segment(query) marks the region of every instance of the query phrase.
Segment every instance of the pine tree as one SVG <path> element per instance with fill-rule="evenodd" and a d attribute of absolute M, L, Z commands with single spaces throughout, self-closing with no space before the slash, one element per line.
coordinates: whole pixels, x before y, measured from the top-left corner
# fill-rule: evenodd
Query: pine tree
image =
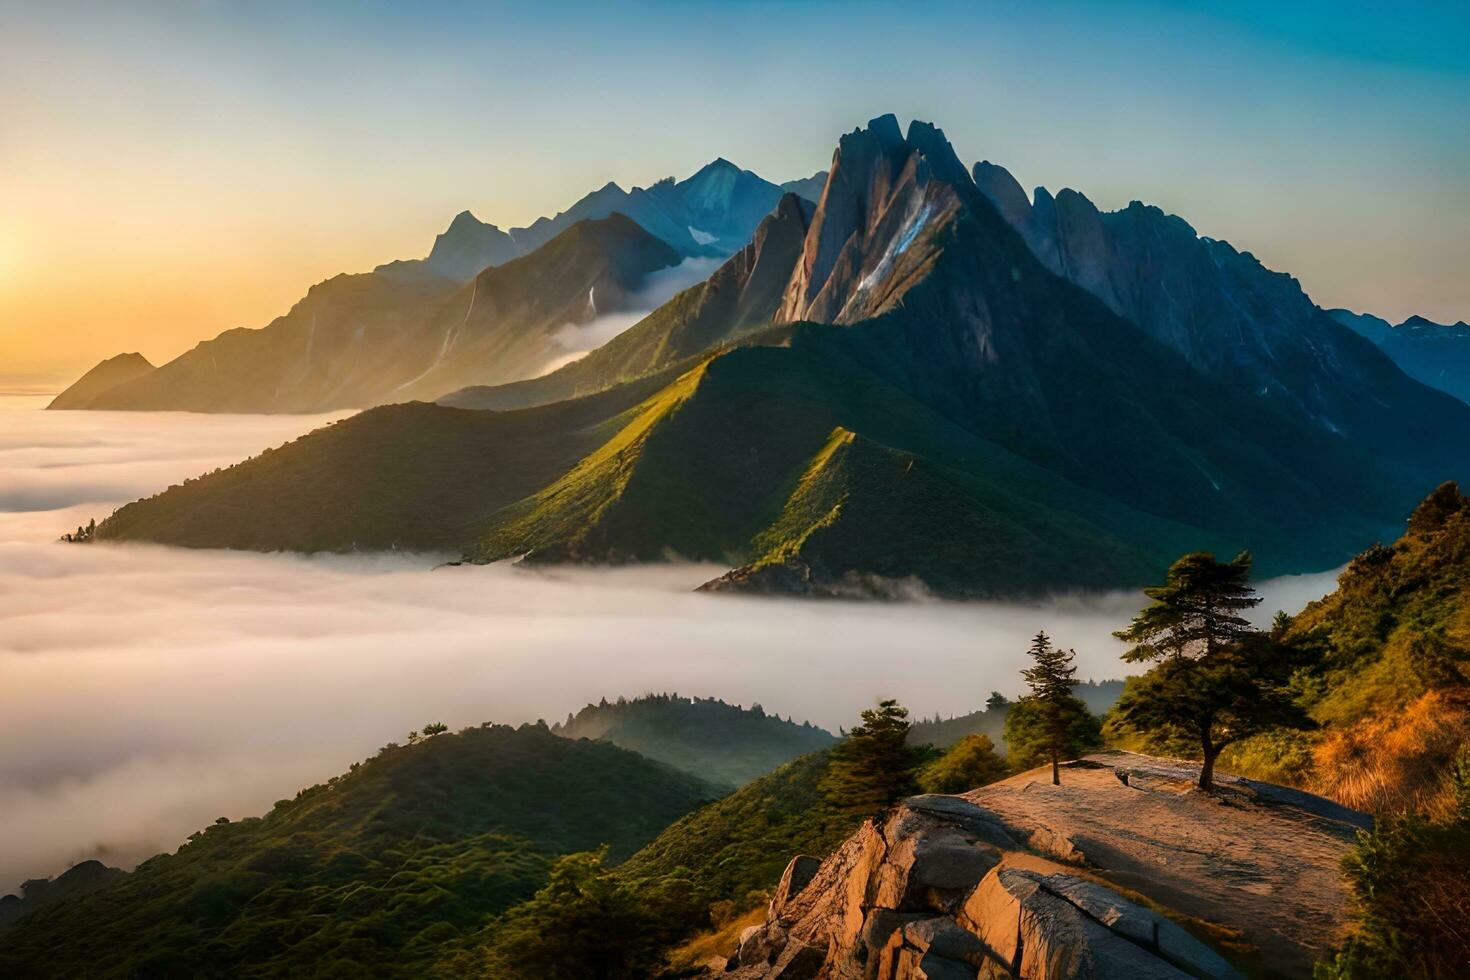
<path fill-rule="evenodd" d="M 1131 645 L 1122 658 L 1130 662 L 1157 661 L 1144 676 L 1131 678 L 1113 713 L 1125 724 L 1164 740 L 1190 739 L 1199 745 L 1203 761 L 1198 784 L 1203 789 L 1212 791 L 1215 760 L 1226 745 L 1273 726 L 1302 727 L 1309 722 L 1283 687 L 1292 659 L 1268 634 L 1257 633 L 1240 614 L 1262 601 L 1249 584 L 1251 557 L 1246 551 L 1224 564 L 1208 553 L 1199 552 L 1184 555 L 1169 568 L 1164 585 L 1144 590 L 1152 602 L 1135 617 L 1128 628 L 1113 635 Z"/>
<path fill-rule="evenodd" d="M 923 752 L 906 744 L 909 728 L 908 711 L 895 700 L 882 700 L 875 709 L 863 710 L 861 723 L 846 733 L 846 739 L 831 750 L 828 770 L 820 785 L 824 795 L 838 808 L 852 812 L 874 814 L 894 802 L 917 792 L 916 771 L 923 758 Z"/>
<path fill-rule="evenodd" d="M 1252 556 L 1244 551 L 1229 563 L 1218 562 L 1210 553 L 1196 552 L 1184 555 L 1169 567 L 1164 585 L 1145 589 L 1144 594 L 1154 601 L 1135 616 L 1127 629 L 1115 632 L 1115 637 L 1132 645 L 1122 656 L 1127 662 L 1143 662 L 1168 658 L 1203 657 L 1235 644 L 1254 630 L 1240 614 L 1263 601 L 1249 584 Z"/>
<path fill-rule="evenodd" d="M 1034 664 L 1021 672 L 1031 692 L 1013 706 L 1006 719 L 1006 740 L 1014 762 L 1024 762 L 1039 758 L 1051 762 L 1053 785 L 1060 785 L 1060 761 L 1078 754 L 1098 744 L 1099 725 L 1073 691 L 1076 684 L 1075 651 L 1063 651 L 1053 645 L 1049 637 L 1042 630 L 1033 639 L 1028 652 Z"/>

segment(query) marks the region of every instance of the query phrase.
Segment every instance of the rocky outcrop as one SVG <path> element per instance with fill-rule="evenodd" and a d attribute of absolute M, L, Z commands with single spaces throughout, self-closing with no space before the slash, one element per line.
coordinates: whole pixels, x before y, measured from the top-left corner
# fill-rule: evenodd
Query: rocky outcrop
<path fill-rule="evenodd" d="M 1335 869 L 1362 817 L 1317 797 L 1225 776 L 1215 797 L 1189 789 L 1190 766 L 1124 753 L 1103 753 L 1069 765 L 1058 788 L 1038 770 L 962 796 L 912 797 L 867 823 L 828 858 L 794 857 L 772 898 L 765 924 L 746 930 L 723 975 L 742 978 L 902 980 L 977 978 L 1112 978 L 1135 980 L 1237 977 L 1238 969 L 1200 936 L 1231 937 L 1232 948 L 1282 975 L 1309 975 L 1315 948 L 1330 941 L 1344 916 Z"/>

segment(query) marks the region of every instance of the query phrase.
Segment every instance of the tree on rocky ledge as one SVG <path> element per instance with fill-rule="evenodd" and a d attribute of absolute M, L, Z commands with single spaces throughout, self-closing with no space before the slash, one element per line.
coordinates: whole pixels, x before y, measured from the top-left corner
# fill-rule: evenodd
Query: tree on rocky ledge
<path fill-rule="evenodd" d="M 1029 651 L 1034 664 L 1021 672 L 1032 692 L 1013 705 L 1006 718 L 1005 737 L 1012 763 L 1023 769 L 1042 762 L 1051 762 L 1053 785 L 1060 785 L 1060 761 L 1080 754 L 1100 744 L 1100 725 L 1073 691 L 1076 684 L 1075 652 L 1056 648 L 1042 630 L 1033 638 Z"/>
<path fill-rule="evenodd" d="M 1306 727 L 1310 722 L 1285 687 L 1294 657 L 1270 636 L 1254 630 L 1241 614 L 1262 601 L 1249 584 L 1252 557 L 1246 551 L 1227 563 L 1205 552 L 1182 555 L 1168 570 L 1165 584 L 1144 590 L 1152 602 L 1135 617 L 1128 628 L 1113 634 L 1131 645 L 1122 658 L 1129 662 L 1156 662 L 1144 676 L 1131 678 L 1112 714 L 1120 723 L 1160 741 L 1192 742 L 1199 747 L 1202 763 L 1198 786 L 1212 791 L 1214 764 L 1221 750 L 1229 744 L 1274 727 Z"/>
<path fill-rule="evenodd" d="M 822 793 L 840 810 L 872 814 L 918 790 L 916 772 L 924 757 L 924 751 L 907 744 L 909 726 L 908 711 L 895 700 L 881 700 L 876 708 L 864 710 L 861 714 L 861 723 L 846 733 L 846 739 L 831 750 L 828 771 L 821 784 Z"/>

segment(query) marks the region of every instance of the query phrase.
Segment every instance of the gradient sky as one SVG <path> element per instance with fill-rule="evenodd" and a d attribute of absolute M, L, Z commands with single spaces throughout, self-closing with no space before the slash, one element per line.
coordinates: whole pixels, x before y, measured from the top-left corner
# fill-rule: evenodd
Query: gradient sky
<path fill-rule="evenodd" d="M 230 326 L 264 326 L 321 278 L 427 252 L 433 237 L 463 207 L 505 227 L 557 211 L 610 178 L 626 186 L 689 173 L 720 154 L 777 181 L 826 166 L 837 135 L 884 111 L 939 123 L 967 163 L 984 158 L 1007 165 L 1026 186 L 1076 187 L 1106 209 L 1145 199 L 1297 276 L 1316 301 L 1393 318 L 1470 319 L 1470 3 L 1055 2 L 975 3 L 752 2 L 467 4 L 461 3 L 0 0 L 0 385 L 64 383 L 104 356 L 137 349 L 157 363 Z"/>

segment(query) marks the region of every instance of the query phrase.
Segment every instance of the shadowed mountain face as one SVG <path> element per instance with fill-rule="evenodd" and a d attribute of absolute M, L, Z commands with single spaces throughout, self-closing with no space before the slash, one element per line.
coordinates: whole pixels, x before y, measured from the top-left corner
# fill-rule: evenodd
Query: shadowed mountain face
<path fill-rule="evenodd" d="M 578 223 L 529 256 L 485 269 L 464 285 L 448 278 L 401 278 L 376 274 L 341 276 L 314 287 L 291 311 L 262 330 L 231 330 L 154 370 L 90 395 L 85 408 L 257 412 L 313 412 L 436 396 L 469 384 L 506 382 L 531 375 L 563 351 L 553 335 L 560 329 L 627 308 L 651 272 L 678 264 L 677 252 L 621 214 L 601 220 Z"/>
<path fill-rule="evenodd" d="M 1418 381 L 1452 395 L 1462 401 L 1470 404 L 1470 325 L 1462 321 L 1454 324 L 1440 324 L 1415 315 L 1397 326 L 1375 316 L 1337 309 L 1329 311 L 1329 315 L 1375 344 L 1407 374 Z"/>
<path fill-rule="evenodd" d="M 1254 548 L 1263 574 L 1331 567 L 1381 535 L 1428 489 L 1470 462 L 1470 409 L 1410 381 L 1365 342 L 1321 316 L 1289 281 L 1177 228 L 1158 254 L 1128 251 L 1156 219 L 1145 208 L 1104 237 L 1107 283 L 1132 275 L 1113 297 L 1130 321 L 1101 298 L 1102 281 L 1065 264 L 1059 276 L 1013 223 L 1029 201 L 979 188 L 938 129 L 916 121 L 905 135 L 890 115 L 842 137 L 815 211 L 790 198 L 707 284 L 685 292 L 601 351 L 539 382 L 455 396 L 456 403 L 512 408 L 609 388 L 591 398 L 485 416 L 423 407 L 409 435 L 387 412 L 362 416 L 255 461 L 125 509 L 99 527 L 99 536 L 224 546 L 341 548 L 406 539 L 381 521 L 380 494 L 414 517 L 405 523 L 484 560 L 528 555 L 539 561 L 647 561 L 675 555 L 736 565 L 717 588 L 825 594 L 902 594 L 915 580 L 946 595 L 1022 594 L 1139 584 L 1152 578 L 1181 550 Z M 451 524 L 410 489 L 337 447 L 373 445 L 381 455 L 409 454 L 444 477 L 467 465 L 460 440 L 472 431 L 485 456 L 518 479 L 492 478 Z M 327 479 L 341 507 L 331 523 L 308 516 Z M 564 438 L 537 421 L 555 410 L 584 417 Z M 1168 289 L 1191 301 L 1183 309 L 1142 293 Z M 1307 329 L 1330 350 L 1290 342 L 1293 328 Z M 372 535 L 343 515 L 376 514 Z M 242 517 L 233 500 L 271 500 Z M 1379 417 L 1353 405 L 1366 389 Z M 333 459 L 332 476 L 314 474 L 316 459 Z"/>
<path fill-rule="evenodd" d="M 1199 371 L 1221 383 L 1240 398 L 1250 398 L 1364 446 L 1397 465 L 1410 467 L 1431 484 L 1436 474 L 1422 465 L 1426 456 L 1437 464 L 1459 447 L 1458 438 L 1439 423 L 1443 413 L 1458 410 L 1396 367 L 1393 360 L 1311 302 L 1293 277 L 1269 270 L 1248 252 L 1239 252 L 1226 242 L 1200 237 L 1184 220 L 1137 201 L 1121 211 L 1102 213 L 1084 196 L 1067 188 L 1054 196 L 1039 187 L 1032 203 L 1005 169 L 985 161 L 974 166 L 974 180 L 1049 269 L 1090 291 L 1112 309 L 1182 355 Z M 1470 340 L 1465 341 L 1466 364 L 1470 364 Z"/>

